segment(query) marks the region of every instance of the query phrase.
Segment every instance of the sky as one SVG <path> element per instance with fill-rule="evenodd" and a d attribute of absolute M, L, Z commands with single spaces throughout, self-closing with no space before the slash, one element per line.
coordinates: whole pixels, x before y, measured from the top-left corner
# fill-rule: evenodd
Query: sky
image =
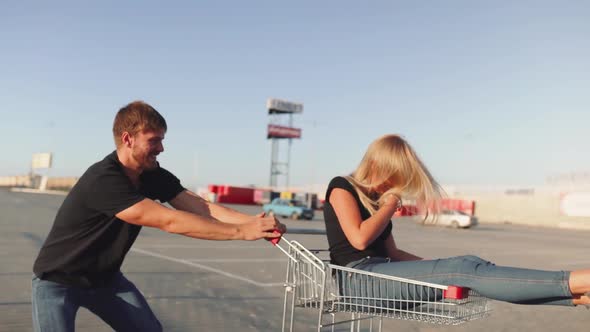
<path fill-rule="evenodd" d="M 334 176 L 349 173 L 358 165 L 369 143 L 383 134 L 398 133 L 407 139 L 439 182 L 446 185 L 519 186 L 542 185 L 550 175 L 590 170 L 590 130 L 590 2 L 584 1 L 196 1 L 6 1 L 0 13 L 0 122 L 1 142 L 0 176 L 27 174 L 33 153 L 53 152 L 53 168 L 41 172 L 51 176 L 80 176 L 88 167 L 115 149 L 110 128 L 117 110 L 133 100 L 144 100 L 156 108 L 168 121 L 164 153 L 158 157 L 162 166 L 176 174 L 186 187 L 202 187 L 208 184 L 269 185 L 272 143 L 265 136 L 270 118 L 265 107 L 267 98 L 277 98 L 304 104 L 303 114 L 293 116 L 294 126 L 302 129 L 302 138 L 291 142 L 289 183 L 293 186 L 327 183 Z M 284 140 L 279 148 L 279 159 L 286 162 L 287 144 Z M 279 177 L 279 184 L 285 184 L 287 177 Z"/>

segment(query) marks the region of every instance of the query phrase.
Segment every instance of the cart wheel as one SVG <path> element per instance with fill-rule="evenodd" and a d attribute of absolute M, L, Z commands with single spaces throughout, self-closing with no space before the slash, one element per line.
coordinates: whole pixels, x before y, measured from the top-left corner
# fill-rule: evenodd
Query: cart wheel
<path fill-rule="evenodd" d="M 293 212 L 291 215 L 291 219 L 296 220 L 300 219 L 299 218 L 299 214 L 297 212 Z"/>

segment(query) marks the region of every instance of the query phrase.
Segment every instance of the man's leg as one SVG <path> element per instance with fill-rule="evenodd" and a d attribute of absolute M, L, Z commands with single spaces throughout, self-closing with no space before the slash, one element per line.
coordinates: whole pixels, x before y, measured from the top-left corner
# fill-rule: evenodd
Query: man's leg
<path fill-rule="evenodd" d="M 73 332 L 75 328 L 75 319 L 77 311 L 79 307 L 78 301 L 77 290 L 54 282 L 39 279 L 35 276 L 32 281 L 32 314 L 34 331 L 37 332 Z"/>
<path fill-rule="evenodd" d="M 134 285 L 120 273 L 109 286 L 89 291 L 81 305 L 97 315 L 113 328 L 116 331 L 127 331 L 158 332 L 162 331 L 162 326 L 152 311 L 144 297 Z"/>

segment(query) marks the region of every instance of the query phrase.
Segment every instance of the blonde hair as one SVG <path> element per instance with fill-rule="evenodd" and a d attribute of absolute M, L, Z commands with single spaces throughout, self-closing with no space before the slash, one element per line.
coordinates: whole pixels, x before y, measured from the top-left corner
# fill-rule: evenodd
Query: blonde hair
<path fill-rule="evenodd" d="M 358 167 L 347 179 L 354 187 L 363 205 L 373 215 L 383 203 L 384 197 L 389 194 L 393 194 L 402 197 L 415 200 L 419 209 L 438 211 L 439 202 L 443 195 L 443 190 L 424 165 L 410 145 L 399 135 L 390 134 L 382 136 L 371 143 Z M 372 189 L 379 185 L 389 181 L 393 183 L 391 187 L 382 194 L 376 196 L 372 195 Z"/>
<path fill-rule="evenodd" d="M 163 129 L 165 132 L 167 129 L 167 125 L 165 120 L 161 114 L 148 104 L 142 101 L 134 101 L 123 107 L 118 111 L 113 124 L 113 134 L 116 146 L 119 147 L 121 143 L 121 134 L 126 131 L 132 136 L 143 130 L 156 130 Z"/>

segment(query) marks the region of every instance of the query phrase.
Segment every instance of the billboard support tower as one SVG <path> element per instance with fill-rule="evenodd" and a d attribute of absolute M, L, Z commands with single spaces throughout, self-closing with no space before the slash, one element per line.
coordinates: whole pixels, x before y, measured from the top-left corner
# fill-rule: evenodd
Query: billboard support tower
<path fill-rule="evenodd" d="M 269 186 L 275 190 L 279 185 L 278 180 L 280 176 L 284 177 L 284 181 L 285 188 L 289 188 L 289 175 L 292 140 L 301 138 L 301 128 L 293 128 L 293 115 L 303 113 L 303 104 L 277 99 L 267 99 L 267 108 L 270 119 L 267 130 L 267 139 L 272 140 L 271 151 L 270 180 Z M 286 157 L 286 161 L 281 161 L 279 156 L 281 141 L 287 141 Z"/>
<path fill-rule="evenodd" d="M 31 167 L 30 174 L 31 182 L 37 182 L 33 181 L 36 177 L 35 170 L 45 169 L 49 170 L 52 165 L 53 153 L 35 153 L 32 157 Z M 43 191 L 47 189 L 48 176 L 46 174 L 41 177 L 38 187 L 39 190 Z M 32 185 L 35 187 L 38 185 Z"/>

